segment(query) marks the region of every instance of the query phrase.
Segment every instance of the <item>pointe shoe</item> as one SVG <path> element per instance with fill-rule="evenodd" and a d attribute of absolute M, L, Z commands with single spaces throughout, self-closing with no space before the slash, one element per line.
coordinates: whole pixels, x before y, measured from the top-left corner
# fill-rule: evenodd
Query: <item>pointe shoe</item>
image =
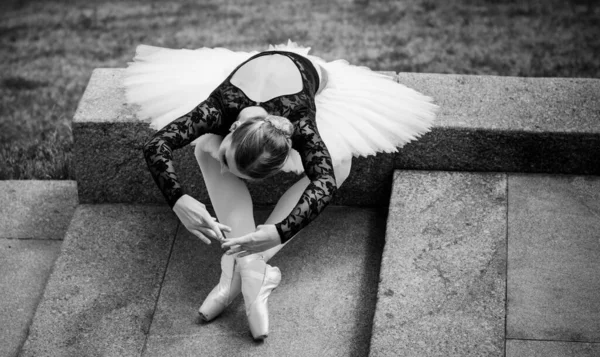
<path fill-rule="evenodd" d="M 246 312 L 250 329 L 254 340 L 263 340 L 268 336 L 269 330 L 269 320 L 267 303 L 269 295 L 279 284 L 281 280 L 281 273 L 278 268 L 267 265 L 262 258 L 248 262 L 240 267 L 240 271 L 242 282 L 242 293 L 244 297 Z"/>
<path fill-rule="evenodd" d="M 200 318 L 206 322 L 210 321 L 216 317 L 238 296 L 241 291 L 241 280 L 239 268 L 237 264 L 235 255 L 231 255 L 223 254 L 221 261 L 221 275 L 219 283 L 216 285 L 206 298 L 198 311 Z"/>

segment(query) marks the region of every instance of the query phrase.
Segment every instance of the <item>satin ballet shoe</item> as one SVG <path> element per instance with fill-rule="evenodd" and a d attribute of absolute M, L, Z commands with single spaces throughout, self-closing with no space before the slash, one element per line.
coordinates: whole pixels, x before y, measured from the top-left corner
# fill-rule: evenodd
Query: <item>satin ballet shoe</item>
<path fill-rule="evenodd" d="M 238 264 L 236 264 L 236 259 L 235 255 L 231 255 L 223 254 L 221 261 L 221 274 L 219 283 L 215 286 L 206 298 L 198 311 L 201 319 L 206 322 L 210 321 L 222 313 L 225 308 L 238 296 L 241 291 L 241 279 Z"/>
<path fill-rule="evenodd" d="M 263 340 L 268 336 L 269 330 L 269 320 L 267 303 L 269 295 L 279 284 L 281 280 L 281 273 L 278 268 L 267 265 L 262 258 L 248 262 L 240 267 L 240 271 L 242 282 L 242 293 L 244 297 L 246 313 L 251 333 L 255 340 Z"/>

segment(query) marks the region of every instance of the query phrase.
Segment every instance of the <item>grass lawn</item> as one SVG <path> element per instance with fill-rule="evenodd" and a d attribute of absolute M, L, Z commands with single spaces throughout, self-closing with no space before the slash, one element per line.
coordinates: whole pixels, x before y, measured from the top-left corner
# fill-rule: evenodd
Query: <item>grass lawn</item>
<path fill-rule="evenodd" d="M 134 54 L 136 45 L 142 43 L 174 48 L 223 47 L 239 50 L 263 49 L 267 44 L 285 42 L 289 37 L 300 44 L 313 46 L 312 53 L 329 60 L 341 58 L 379 70 L 394 71 L 554 77 L 600 77 L 600 4 L 592 0 L 539 0 L 406 0 L 402 1 L 380 0 L 204 0 L 170 1 L 32 0 L 28 1 L 4 0 L 0 6 L 0 150 L 0 179 L 74 179 L 69 171 L 72 142 L 70 122 L 93 69 L 100 67 L 124 67 Z"/>

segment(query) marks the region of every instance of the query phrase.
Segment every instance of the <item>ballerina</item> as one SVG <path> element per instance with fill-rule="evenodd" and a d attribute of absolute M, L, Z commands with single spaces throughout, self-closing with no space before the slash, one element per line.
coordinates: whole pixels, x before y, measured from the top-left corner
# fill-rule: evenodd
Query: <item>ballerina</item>
<path fill-rule="evenodd" d="M 267 263 L 287 242 L 320 214 L 349 175 L 352 157 L 373 155 L 379 152 L 391 152 L 428 131 L 433 123 L 436 108 L 431 99 L 394 81 L 391 77 L 340 60 L 329 62 L 308 54 L 309 48 L 300 47 L 291 41 L 262 52 L 235 52 L 225 49 L 175 50 L 139 45 L 136 56 L 126 71 L 125 85 L 128 102 L 139 104 L 139 117 L 150 119 L 151 126 L 158 130 L 144 146 L 144 155 L 150 171 L 166 200 L 187 229 L 207 244 L 213 239 L 218 241 L 226 251 L 221 258 L 221 278 L 197 311 L 203 320 L 210 321 L 219 314 L 242 292 L 250 329 L 254 340 L 263 340 L 269 333 L 267 301 L 271 292 L 281 281 L 281 271 Z M 284 193 L 263 225 L 256 226 L 253 218 L 252 201 L 244 180 L 261 180 L 281 171 L 304 173 L 299 180 Z M 173 167 L 172 150 L 195 143 L 195 154 L 218 221 L 209 214 L 203 204 L 185 193 Z"/>

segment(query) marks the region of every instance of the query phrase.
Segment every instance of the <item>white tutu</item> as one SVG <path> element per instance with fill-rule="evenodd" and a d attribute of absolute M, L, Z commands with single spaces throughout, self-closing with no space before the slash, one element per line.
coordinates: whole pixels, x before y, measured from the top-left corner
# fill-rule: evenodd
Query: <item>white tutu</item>
<path fill-rule="evenodd" d="M 290 51 L 304 56 L 319 66 L 326 81 L 326 87 L 315 97 L 317 127 L 331 155 L 334 165 L 353 156 L 367 156 L 382 152 L 396 152 L 398 148 L 422 135 L 431 128 L 437 107 L 430 98 L 394 81 L 393 77 L 381 74 L 364 67 L 353 66 L 344 60 L 327 62 L 322 59 L 308 54 L 310 48 L 300 47 L 290 41 L 285 45 L 270 46 L 268 50 Z M 128 103 L 139 104 L 138 118 L 150 121 L 151 127 L 157 130 L 190 111 L 207 98 L 214 89 L 240 64 L 258 52 L 236 52 L 222 48 L 203 48 L 195 50 L 181 49 L 177 50 L 141 45 L 137 49 L 135 58 L 126 70 L 125 86 Z M 204 135 L 196 141 L 215 157 L 222 138 L 215 135 Z M 300 173 L 303 169 L 298 152 L 294 150 L 282 170 Z"/>

